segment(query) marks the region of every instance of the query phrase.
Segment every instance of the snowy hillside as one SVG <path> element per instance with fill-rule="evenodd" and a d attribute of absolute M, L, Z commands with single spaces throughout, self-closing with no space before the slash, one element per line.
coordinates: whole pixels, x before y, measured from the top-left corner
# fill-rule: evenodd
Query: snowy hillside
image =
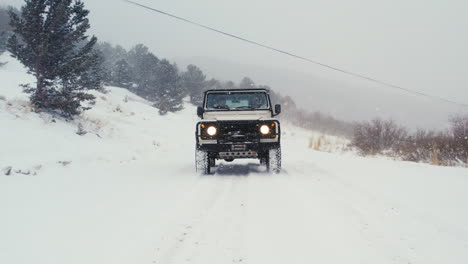
<path fill-rule="evenodd" d="M 162 116 L 144 100 L 121 88 L 109 87 L 106 94 L 96 92 L 97 100 L 92 110 L 69 122 L 44 113 L 34 114 L 17 84 L 31 81 L 19 64 L 3 55 L 0 61 L 10 60 L 8 64 L 0 69 L 0 250 L 0 263 L 72 264 L 135 263 L 420 263 L 468 263 L 468 169 L 439 167 L 421 164 L 314 151 L 310 144 L 317 144 L 316 136 L 307 131 L 289 126 L 283 127 L 283 173 L 270 175 L 254 160 L 219 164 L 213 175 L 201 176 L 194 173 L 194 127 L 197 120 L 194 107 L 187 104 L 183 111 Z"/>

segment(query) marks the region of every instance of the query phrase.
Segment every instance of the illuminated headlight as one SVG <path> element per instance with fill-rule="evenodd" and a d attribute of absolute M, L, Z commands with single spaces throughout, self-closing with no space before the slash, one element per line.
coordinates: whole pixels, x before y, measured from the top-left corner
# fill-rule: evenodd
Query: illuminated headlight
<path fill-rule="evenodd" d="M 264 135 L 266 135 L 270 133 L 270 128 L 266 125 L 262 125 L 260 128 L 260 132 Z"/>
<path fill-rule="evenodd" d="M 217 128 L 213 126 L 211 126 L 207 128 L 207 134 L 211 136 L 213 136 L 217 134 Z"/>

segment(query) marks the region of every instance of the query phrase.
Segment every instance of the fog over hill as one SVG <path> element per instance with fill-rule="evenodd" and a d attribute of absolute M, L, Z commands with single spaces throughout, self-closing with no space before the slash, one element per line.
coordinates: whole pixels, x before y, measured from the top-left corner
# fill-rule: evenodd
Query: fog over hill
<path fill-rule="evenodd" d="M 310 73 L 310 69 L 306 69 L 302 72 L 281 68 L 248 64 L 242 64 L 231 61 L 205 57 L 173 58 L 181 68 L 185 68 L 188 64 L 194 64 L 202 68 L 209 78 L 238 81 L 247 76 L 253 79 L 257 84 L 268 85 L 284 95 L 289 95 L 297 102 L 298 106 L 310 111 L 318 111 L 329 114 L 337 118 L 352 121 L 366 120 L 376 117 L 392 118 L 404 125 L 411 128 L 427 128 L 440 129 L 445 128 L 449 116 L 468 110 L 467 108 L 430 98 L 417 96 L 380 86 L 376 84 L 364 81 L 349 79 L 324 79 L 323 74 L 317 75 Z"/>

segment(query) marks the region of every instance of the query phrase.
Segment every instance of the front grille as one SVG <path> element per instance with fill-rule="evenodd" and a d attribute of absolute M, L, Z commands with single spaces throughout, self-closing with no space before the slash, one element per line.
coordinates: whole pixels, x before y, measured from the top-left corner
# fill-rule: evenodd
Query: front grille
<path fill-rule="evenodd" d="M 218 139 L 220 143 L 226 143 L 247 142 L 258 142 L 260 137 L 259 132 L 259 125 L 257 121 L 245 121 L 241 122 L 219 122 L 219 137 Z"/>

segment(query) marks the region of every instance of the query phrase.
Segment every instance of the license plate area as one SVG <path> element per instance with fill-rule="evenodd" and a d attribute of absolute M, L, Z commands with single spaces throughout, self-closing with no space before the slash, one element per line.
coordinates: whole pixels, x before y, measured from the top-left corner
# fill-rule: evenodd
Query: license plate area
<path fill-rule="evenodd" d="M 236 145 L 232 145 L 231 148 L 232 151 L 245 151 L 247 146 L 244 144 L 238 145 L 240 144 L 234 144 Z"/>

